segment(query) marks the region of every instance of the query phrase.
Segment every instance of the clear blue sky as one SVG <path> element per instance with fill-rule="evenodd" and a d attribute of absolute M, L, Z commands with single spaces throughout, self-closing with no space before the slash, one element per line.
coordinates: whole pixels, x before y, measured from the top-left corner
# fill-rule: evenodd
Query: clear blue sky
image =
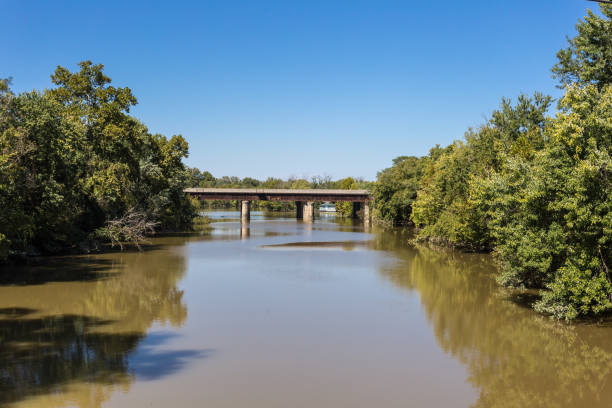
<path fill-rule="evenodd" d="M 481 125 L 503 96 L 512 97 L 537 90 L 559 96 L 550 72 L 557 50 L 566 46 L 565 36 L 574 34 L 576 21 L 585 15 L 587 7 L 596 9 L 598 5 L 583 0 L 373 1 L 140 1 L 46 1 L 0 0 L 2 47 L 0 51 L 0 77 L 13 76 L 13 88 L 18 91 L 50 87 L 49 76 L 58 64 L 75 71 L 77 62 L 87 59 L 104 64 L 115 85 L 131 87 L 140 103 L 132 112 L 154 132 L 184 135 L 190 144 L 189 165 L 211 171 L 215 176 L 232 175 L 255 178 L 324 175 L 340 178 L 350 175 L 372 179 L 398 155 L 425 155 L 431 146 L 461 138 L 468 127 Z"/>

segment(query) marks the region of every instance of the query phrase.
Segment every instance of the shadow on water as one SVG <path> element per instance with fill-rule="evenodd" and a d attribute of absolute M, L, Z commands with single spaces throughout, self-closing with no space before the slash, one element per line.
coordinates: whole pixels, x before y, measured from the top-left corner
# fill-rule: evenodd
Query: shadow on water
<path fill-rule="evenodd" d="M 213 349 L 196 350 L 177 350 L 155 351 L 154 346 L 158 346 L 177 336 L 178 335 L 168 332 L 150 333 L 142 342 L 139 348 L 130 359 L 130 368 L 137 378 L 145 380 L 156 380 L 170 375 L 179 371 L 192 360 L 208 357 L 212 355 L 214 351 Z"/>
<path fill-rule="evenodd" d="M 95 281 L 109 278 L 114 274 L 110 271 L 114 265 L 113 261 L 109 259 L 97 259 L 84 256 L 82 257 L 67 257 L 38 260 L 26 266 L 7 266 L 0 269 L 0 286 L 7 285 L 39 285 L 54 282 L 91 281 Z"/>
<path fill-rule="evenodd" d="M 61 387 L 74 382 L 99 383 L 106 384 L 129 383 L 134 375 L 148 380 L 161 378 L 176 372 L 191 360 L 204 357 L 211 351 L 183 350 L 154 352 L 151 346 L 164 344 L 170 336 L 153 336 L 143 351 L 135 351 L 140 343 L 146 344 L 148 337 L 143 333 L 109 333 L 93 331 L 114 322 L 80 315 L 49 316 L 37 318 L 28 316 L 37 312 L 33 309 L 15 308 L 0 309 L 0 407 L 38 395 L 56 393 Z M 137 355 L 133 362 L 130 356 L 133 352 Z"/>
<path fill-rule="evenodd" d="M 12 308 L 1 308 L 0 311 L 0 318 L 19 318 L 32 313 L 36 312 L 36 310 L 34 309 L 14 307 Z"/>
<path fill-rule="evenodd" d="M 374 248 L 393 252 L 399 259 L 399 263 L 379 270 L 380 274 L 399 288 L 418 291 L 423 311 L 432 328 L 440 347 L 463 364 L 469 373 L 469 382 L 481 392 L 473 407 L 608 407 L 612 398 L 612 348 L 610 328 L 603 328 L 596 325 L 567 325 L 536 314 L 526 306 L 536 299 L 533 293 L 512 293 L 499 287 L 494 278 L 495 265 L 489 256 L 463 253 L 419 246 L 413 247 L 406 245 L 405 237 L 400 234 L 380 233 L 373 242 Z"/>
<path fill-rule="evenodd" d="M 66 256 L 40 257 L 29 259 L 25 265 L 12 265 L 0 266 L 0 286 L 17 285 L 39 285 L 56 282 L 89 282 L 107 279 L 116 275 L 121 264 L 114 258 L 129 254 L 143 254 L 165 250 L 170 246 L 180 246 L 186 243 L 201 240 L 211 240 L 210 231 L 199 231 L 159 234 L 153 239 L 149 240 L 137 247 L 133 245 L 125 245 L 122 250 L 119 246 L 112 247 L 105 244 L 103 254 Z"/>
<path fill-rule="evenodd" d="M 509 301 L 519 306 L 524 308 L 531 309 L 536 302 L 540 300 L 542 296 L 540 294 L 532 292 L 510 291 L 506 298 Z"/>

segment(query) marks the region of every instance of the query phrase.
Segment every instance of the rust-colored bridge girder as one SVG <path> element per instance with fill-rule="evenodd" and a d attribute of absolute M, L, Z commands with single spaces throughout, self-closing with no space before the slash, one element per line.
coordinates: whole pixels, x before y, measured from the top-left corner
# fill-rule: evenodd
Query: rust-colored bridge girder
<path fill-rule="evenodd" d="M 324 201 L 337 202 L 341 201 L 358 202 L 369 202 L 372 198 L 367 190 L 343 190 L 321 189 L 306 189 L 302 190 L 292 189 L 243 189 L 221 188 L 188 188 L 183 191 L 202 200 L 229 200 L 256 201 L 261 200 L 274 201 L 320 202 Z"/>

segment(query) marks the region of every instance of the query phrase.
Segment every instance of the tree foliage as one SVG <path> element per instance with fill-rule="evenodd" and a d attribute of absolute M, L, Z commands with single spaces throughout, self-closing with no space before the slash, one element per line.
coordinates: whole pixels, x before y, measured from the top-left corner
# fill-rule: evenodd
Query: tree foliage
<path fill-rule="evenodd" d="M 582 85 L 593 84 L 599 87 L 612 83 L 612 5 L 601 4 L 602 17 L 589 10 L 586 17 L 576 25 L 577 35 L 573 38 L 568 38 L 569 47 L 561 50 L 557 53 L 558 63 L 552 68 L 553 76 L 564 85 L 578 84 Z"/>
<path fill-rule="evenodd" d="M 569 47 L 558 52 L 558 62 L 553 68 L 553 74 L 565 88 L 565 95 L 559 102 L 556 117 L 546 116 L 552 99 L 537 93 L 531 98 L 521 95 L 516 104 L 504 98 L 500 107 L 482 127 L 468 130 L 463 141 L 457 141 L 445 148 L 436 147 L 422 160 L 422 172 L 401 172 L 400 162 L 380 173 L 375 189 L 376 207 L 381 217 L 398 220 L 409 216 L 419 229 L 417 238 L 471 250 L 493 250 L 501 266 L 499 280 L 503 285 L 541 289 L 542 297 L 535 305 L 536 310 L 566 319 L 612 312 L 612 151 L 612 6 L 602 5 L 602 17 L 591 12 L 577 26 L 578 35 L 569 40 Z M 419 181 L 415 197 L 405 185 L 412 186 L 415 180 Z"/>
<path fill-rule="evenodd" d="M 336 202 L 335 204 L 336 210 L 338 215 L 345 217 L 350 217 L 353 212 L 353 208 L 354 204 L 352 202 L 348 202 L 344 201 L 345 202 Z M 338 188 L 340 189 L 353 190 L 359 188 L 355 179 L 351 177 L 348 177 L 343 179 L 338 182 Z"/>
<path fill-rule="evenodd" d="M 84 61 L 79 64 L 80 70 L 73 72 L 59 66 L 51 77 L 55 87 L 44 92 L 36 91 L 15 94 L 9 89 L 10 81 L 0 81 L 0 205 L 4 209 L 0 214 L 0 253 L 7 255 L 8 249 L 22 251 L 32 247 L 51 253 L 73 245 L 110 221 L 125 216 L 131 208 L 145 215 L 148 220 L 163 229 L 189 227 L 194 214 L 194 208 L 182 192 L 189 178 L 182 161 L 188 154 L 188 143 L 179 135 L 169 139 L 161 135 L 151 135 L 143 124 L 128 114 L 136 100 L 130 89 L 111 86 L 111 79 L 104 74 L 102 65 Z"/>
<path fill-rule="evenodd" d="M 583 87 L 575 86 L 570 88 L 560 103 L 561 110 L 547 129 L 549 141 L 545 149 L 539 151 L 531 161 L 520 159 L 509 161 L 503 171 L 483 183 L 483 192 L 496 244 L 496 249 L 503 266 L 502 281 L 506 284 L 548 288 L 542 299 L 536 306 L 538 310 L 551 313 L 559 317 L 572 318 L 582 315 L 596 315 L 611 309 L 612 288 L 609 267 L 612 261 L 612 158 L 610 150 L 612 143 L 612 86 L 606 86 L 600 92 L 594 84 Z"/>
<path fill-rule="evenodd" d="M 487 219 L 484 215 L 478 201 L 473 199 L 473 186 L 482 178 L 488 178 L 492 174 L 500 170 L 503 163 L 510 157 L 528 157 L 544 145 L 543 129 L 546 121 L 545 114 L 550 104 L 551 98 L 537 93 L 531 98 L 521 94 L 516 104 L 507 99 L 503 99 L 499 109 L 494 112 L 490 120 L 479 129 L 471 129 L 466 133 L 464 141 L 457 141 L 445 148 L 436 147 L 430 151 L 420 182 L 416 200 L 413 205 L 412 219 L 416 225 L 422 227 L 419 238 L 474 250 L 490 249 L 492 243 Z"/>
<path fill-rule="evenodd" d="M 374 217 L 378 220 L 384 223 L 394 225 L 405 225 L 410 223 L 410 217 L 420 180 L 423 174 L 426 158 L 420 158 L 412 156 L 401 156 L 394 159 L 391 167 L 381 171 L 378 174 L 377 181 L 372 192 L 374 200 Z"/>

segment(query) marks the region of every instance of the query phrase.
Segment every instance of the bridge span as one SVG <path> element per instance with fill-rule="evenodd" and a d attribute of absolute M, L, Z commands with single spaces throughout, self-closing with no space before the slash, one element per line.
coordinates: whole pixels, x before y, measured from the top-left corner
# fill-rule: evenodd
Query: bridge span
<path fill-rule="evenodd" d="M 271 201 L 294 201 L 296 205 L 296 215 L 298 219 L 302 219 L 306 222 L 313 222 L 315 214 L 314 203 L 327 201 L 334 202 L 347 201 L 353 203 L 353 217 L 357 216 L 359 210 L 363 208 L 363 220 L 368 225 L 370 221 L 370 206 L 371 196 L 367 190 L 298 189 L 245 189 L 223 188 L 187 188 L 184 192 L 201 200 L 241 200 L 241 222 L 246 223 L 250 218 L 250 202 L 262 200 Z"/>

